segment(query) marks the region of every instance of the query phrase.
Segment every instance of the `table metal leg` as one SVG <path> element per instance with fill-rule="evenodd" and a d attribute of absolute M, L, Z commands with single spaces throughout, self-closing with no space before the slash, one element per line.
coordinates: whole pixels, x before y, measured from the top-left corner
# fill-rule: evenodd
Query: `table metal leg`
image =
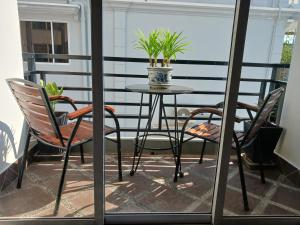
<path fill-rule="evenodd" d="M 135 156 L 139 155 L 138 154 L 138 150 L 139 138 L 138 139 L 140 131 L 140 126 L 142 118 L 141 119 L 142 115 L 143 99 L 143 95 L 144 97 L 143 93 L 141 94 L 140 107 L 139 112 L 138 123 L 136 136 L 135 141 L 134 159 L 135 161 Z"/>
<path fill-rule="evenodd" d="M 151 107 L 150 117 L 148 119 L 147 123 L 146 128 L 142 137 L 142 139 L 140 145 L 137 145 L 138 153 L 138 159 L 136 163 L 135 162 L 136 158 L 134 153 L 134 157 L 131 172 L 130 170 L 130 175 L 133 176 L 137 169 L 141 158 L 141 156 L 143 152 L 144 146 L 145 148 L 145 143 L 147 139 L 148 134 L 151 129 L 151 124 L 155 111 L 156 108 L 158 103 L 159 97 L 159 95 L 155 95 L 154 101 L 152 106 Z"/>
<path fill-rule="evenodd" d="M 165 107 L 163 103 L 163 100 L 162 103 L 162 110 L 166 126 L 167 130 L 170 143 L 171 148 L 173 155 L 175 163 L 176 163 L 175 149 L 175 145 L 174 147 L 171 136 L 171 132 L 169 126 L 166 113 Z M 176 145 L 176 142 L 175 143 Z"/>
<path fill-rule="evenodd" d="M 174 118 L 175 132 L 175 152 L 177 157 L 178 157 L 180 141 L 179 138 L 179 131 L 178 122 L 177 105 L 177 96 L 175 93 L 174 98 L 174 112 L 175 120 Z M 181 177 L 185 176 L 184 175 L 182 171 L 181 162 L 179 159 L 179 176 Z M 176 164 L 176 161 L 175 162 Z"/>
<path fill-rule="evenodd" d="M 159 113 L 158 124 L 158 128 L 161 132 L 162 128 L 162 116 L 163 102 L 163 95 L 159 95 Z"/>
<path fill-rule="evenodd" d="M 149 119 L 152 111 L 152 104 L 153 98 L 152 94 L 149 94 L 149 105 L 148 109 L 149 107 L 148 111 L 149 109 L 148 113 L 148 117 Z M 151 126 L 150 124 L 150 128 L 151 130 Z"/>

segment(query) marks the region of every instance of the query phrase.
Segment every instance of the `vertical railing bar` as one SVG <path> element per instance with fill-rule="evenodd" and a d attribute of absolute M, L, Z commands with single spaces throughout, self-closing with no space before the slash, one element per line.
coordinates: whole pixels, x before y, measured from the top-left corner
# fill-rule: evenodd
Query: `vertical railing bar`
<path fill-rule="evenodd" d="M 35 57 L 34 55 L 29 55 L 31 56 L 27 58 L 27 69 L 29 73 L 28 80 L 34 82 L 38 81 L 37 80 L 36 78 L 36 74 L 33 76 L 34 75 L 30 73 L 36 70 Z"/>
<path fill-rule="evenodd" d="M 277 84 L 273 81 L 277 81 L 276 80 L 278 69 L 277 67 L 272 67 L 271 82 L 270 80 L 269 91 L 270 92 L 275 89 L 276 85 Z"/>
<path fill-rule="evenodd" d="M 41 71 L 40 74 L 40 80 L 42 80 L 45 84 L 46 82 L 46 76 L 45 72 Z"/>
<path fill-rule="evenodd" d="M 259 106 L 264 100 L 266 92 L 266 88 L 267 84 L 266 81 L 262 81 L 261 84 L 259 93 L 258 104 Z"/>

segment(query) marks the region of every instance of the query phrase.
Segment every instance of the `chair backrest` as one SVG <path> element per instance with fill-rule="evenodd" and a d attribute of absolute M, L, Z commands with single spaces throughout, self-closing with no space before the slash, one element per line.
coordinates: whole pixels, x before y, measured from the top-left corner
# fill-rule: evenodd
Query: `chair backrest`
<path fill-rule="evenodd" d="M 249 129 L 246 133 L 243 141 L 245 143 L 249 141 L 254 137 L 255 137 L 257 133 L 261 127 L 267 120 L 272 110 L 278 101 L 280 97 L 284 91 L 284 88 L 278 88 L 269 93 L 265 99 L 260 109 L 253 120 Z"/>
<path fill-rule="evenodd" d="M 22 79 L 13 78 L 6 80 L 20 108 L 23 113 L 26 120 L 30 128 L 34 135 L 38 136 L 42 134 L 50 135 L 54 135 L 62 140 L 62 137 L 59 128 L 55 119 L 54 114 L 50 105 L 47 94 L 44 88 L 32 82 L 27 81 Z"/>

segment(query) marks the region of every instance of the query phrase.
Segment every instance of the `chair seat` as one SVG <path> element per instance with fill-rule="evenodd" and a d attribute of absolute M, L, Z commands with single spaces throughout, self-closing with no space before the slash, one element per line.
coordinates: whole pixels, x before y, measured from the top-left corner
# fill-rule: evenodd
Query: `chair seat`
<path fill-rule="evenodd" d="M 212 123 L 205 122 L 205 123 L 198 124 L 186 130 L 185 134 L 186 133 L 192 136 L 204 139 L 215 143 L 219 143 L 220 140 L 221 126 L 216 124 Z M 244 136 L 244 132 L 239 131 L 235 131 L 237 137 L 240 142 Z M 233 139 L 232 141 L 232 145 L 235 149 L 235 143 Z"/>
<path fill-rule="evenodd" d="M 82 120 L 74 138 L 72 142 L 72 146 L 87 142 L 92 140 L 93 136 L 93 123 L 89 121 Z M 73 123 L 69 123 L 66 125 L 60 126 L 60 130 L 63 137 L 65 139 L 64 144 L 67 145 L 67 139 L 69 139 L 76 123 L 72 122 Z M 40 137 L 39 138 L 43 139 L 44 141 L 56 146 L 62 147 L 62 145 L 59 139 L 55 135 L 47 134 L 42 134 L 38 136 Z M 115 132 L 115 129 L 111 127 L 105 125 L 104 130 L 105 135 L 111 134 L 111 133 Z"/>

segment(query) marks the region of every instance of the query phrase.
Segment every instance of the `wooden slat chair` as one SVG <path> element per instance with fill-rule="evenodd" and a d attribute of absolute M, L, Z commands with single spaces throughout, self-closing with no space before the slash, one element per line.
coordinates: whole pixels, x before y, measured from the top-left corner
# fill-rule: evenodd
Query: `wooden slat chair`
<path fill-rule="evenodd" d="M 244 176 L 241 155 L 241 151 L 252 144 L 257 137 L 258 132 L 260 128 L 267 120 L 270 113 L 284 91 L 282 87 L 269 93 L 265 99 L 261 107 L 252 106 L 244 103 L 238 102 L 238 108 L 246 109 L 249 115 L 251 120 L 251 124 L 249 129 L 243 132 L 239 131 L 234 131 L 233 133 L 232 148 L 236 150 L 237 157 L 241 184 L 244 204 L 244 209 L 249 210 L 248 200 L 247 195 Z M 218 109 L 224 105 L 219 103 L 216 108 L 201 108 L 196 110 L 192 112 L 190 116 L 185 122 L 182 129 L 180 140 L 180 146 L 178 151 L 178 155 L 176 163 L 176 167 L 175 171 L 174 182 L 176 182 L 179 171 L 179 169 L 182 151 L 182 145 L 186 142 L 195 138 L 200 138 L 204 140 L 203 144 L 200 158 L 199 163 L 202 163 L 205 146 L 207 141 L 219 144 L 220 140 L 221 126 L 211 122 L 212 116 L 215 115 L 222 117 L 224 113 Z M 202 113 L 210 113 L 208 121 L 194 126 L 190 128 L 187 128 L 188 122 L 197 115 Z M 262 154 L 259 165 L 260 164 L 261 181 L 265 184 L 262 162 Z M 187 134 L 193 137 L 190 138 L 184 141 L 184 135 Z M 241 122 L 241 118 L 235 117 L 235 122 Z M 253 118 L 251 111 L 256 112 L 256 116 Z"/>
<path fill-rule="evenodd" d="M 48 98 L 47 94 L 44 88 L 32 82 L 21 79 L 12 78 L 6 80 L 28 124 L 28 135 L 25 146 L 24 152 L 21 163 L 19 167 L 19 173 L 18 177 L 17 188 L 21 187 L 23 174 L 26 164 L 29 144 L 31 136 L 35 137 L 39 141 L 47 145 L 59 148 L 65 150 L 65 154 L 62 173 L 58 190 L 54 212 L 56 214 L 58 211 L 64 184 L 64 181 L 67 169 L 70 152 L 75 146 L 80 146 L 81 158 L 82 163 L 84 162 L 84 158 L 82 145 L 87 142 L 93 140 L 93 123 L 82 119 L 84 115 L 92 112 L 92 105 L 77 109 L 72 99 L 64 96 L 56 96 Z M 67 116 L 69 120 L 76 120 L 76 122 L 71 122 L 66 125 L 58 126 L 54 113 L 50 105 L 50 101 L 64 101 L 70 103 L 74 109 L 74 112 L 69 113 Z M 114 113 L 114 109 L 109 106 L 105 106 L 105 111 L 112 115 L 116 126 L 116 128 L 105 126 L 105 136 L 116 132 L 117 136 L 116 144 L 117 142 L 118 164 L 118 177 L 121 182 L 122 178 L 121 157 L 120 129 L 119 123 Z"/>

